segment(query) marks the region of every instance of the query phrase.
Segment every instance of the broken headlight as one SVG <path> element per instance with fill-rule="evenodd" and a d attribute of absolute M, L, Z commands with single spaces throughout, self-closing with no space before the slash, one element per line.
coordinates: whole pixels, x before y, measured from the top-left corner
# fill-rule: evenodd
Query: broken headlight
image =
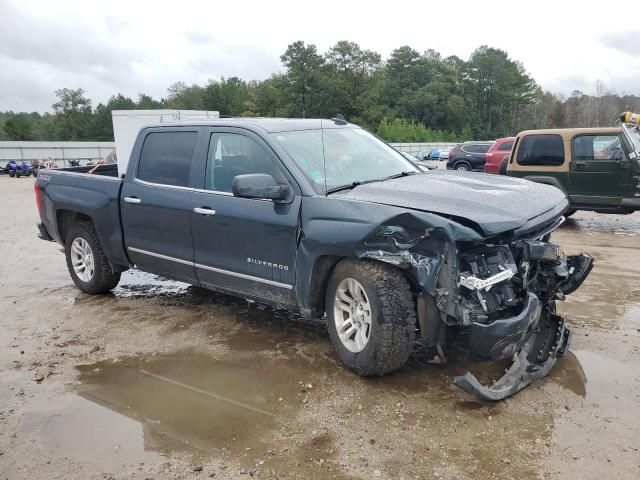
<path fill-rule="evenodd" d="M 516 306 L 520 301 L 517 296 L 511 279 L 519 272 L 510 249 L 506 246 L 483 246 L 482 250 L 465 253 L 460 256 L 458 284 L 462 296 L 466 300 L 463 315 L 466 321 L 484 321 L 488 319 L 490 314 Z"/>

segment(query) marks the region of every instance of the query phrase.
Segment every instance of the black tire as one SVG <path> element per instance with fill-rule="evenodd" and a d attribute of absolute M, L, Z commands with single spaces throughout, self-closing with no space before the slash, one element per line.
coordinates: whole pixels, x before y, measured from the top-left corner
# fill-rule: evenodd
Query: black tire
<path fill-rule="evenodd" d="M 564 217 L 567 218 L 568 218 L 575 214 L 578 211 L 575 209 L 569 209 L 564 213 Z"/>
<path fill-rule="evenodd" d="M 121 275 L 120 272 L 114 272 L 101 246 L 93 224 L 89 222 L 79 222 L 74 225 L 68 233 L 66 237 L 65 248 L 65 252 L 68 270 L 71 277 L 76 286 L 81 290 L 90 294 L 101 294 L 106 293 L 113 289 L 118 283 Z M 89 244 L 93 256 L 94 270 L 93 274 L 88 281 L 83 281 L 74 270 L 71 253 L 71 248 L 74 241 L 79 238 L 84 240 Z"/>
<path fill-rule="evenodd" d="M 14 178 L 15 176 L 15 172 L 11 172 L 13 171 L 9 172 L 9 177 Z"/>
<path fill-rule="evenodd" d="M 401 272 L 390 266 L 376 262 L 345 259 L 336 266 L 328 283 L 325 300 L 329 335 L 340 360 L 349 368 L 362 376 L 383 375 L 398 369 L 405 364 L 411 353 L 415 339 L 416 321 L 415 302 L 408 282 Z M 368 341 L 362 351 L 355 353 L 346 348 L 338 334 L 334 316 L 334 301 L 339 284 L 346 278 L 353 278 L 362 285 L 371 306 L 371 329 Z"/>
<path fill-rule="evenodd" d="M 507 175 L 508 163 L 508 161 L 509 159 L 507 155 L 502 161 L 500 166 L 499 173 L 501 175 Z"/>
<path fill-rule="evenodd" d="M 455 164 L 454 169 L 457 171 L 472 171 L 471 166 L 468 162 L 466 162 L 462 161 L 464 162 L 459 162 Z"/>

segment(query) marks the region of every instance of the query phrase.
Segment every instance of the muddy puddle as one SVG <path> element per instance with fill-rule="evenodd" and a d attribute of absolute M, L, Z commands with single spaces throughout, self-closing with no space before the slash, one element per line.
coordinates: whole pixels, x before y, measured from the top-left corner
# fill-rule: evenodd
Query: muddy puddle
<path fill-rule="evenodd" d="M 144 297 L 149 297 L 161 295 L 176 295 L 186 293 L 189 286 L 189 284 L 169 279 L 156 275 L 133 269 L 122 273 L 120 281 L 118 285 L 113 291 L 113 295 L 121 298 Z"/>
<path fill-rule="evenodd" d="M 640 373 L 629 365 L 589 351 L 578 350 L 571 352 L 555 366 L 549 376 L 549 380 L 568 389 L 577 395 L 591 402 L 602 403 L 608 403 L 615 399 L 620 407 L 626 404 L 632 404 L 640 390 Z"/>
<path fill-rule="evenodd" d="M 612 233 L 618 235 L 635 236 L 640 234 L 640 214 L 636 213 L 628 215 L 606 215 L 589 212 L 579 211 L 571 217 L 567 218 L 561 229 L 578 233 Z"/>
<path fill-rule="evenodd" d="M 291 414 L 294 406 L 299 405 L 301 391 L 296 372 L 285 364 L 260 363 L 248 366 L 238 362 L 214 359 L 204 354 L 182 352 L 173 355 L 150 357 L 126 357 L 106 360 L 95 364 L 78 367 L 79 384 L 74 395 L 67 396 L 51 408 L 32 414 L 23 429 L 35 432 L 44 443 L 61 454 L 88 461 L 108 471 L 128 463 L 150 461 L 157 455 L 166 455 L 174 452 L 187 454 L 200 463 L 210 456 L 231 456 L 252 465 L 269 449 L 269 443 L 279 426 L 277 419 Z"/>

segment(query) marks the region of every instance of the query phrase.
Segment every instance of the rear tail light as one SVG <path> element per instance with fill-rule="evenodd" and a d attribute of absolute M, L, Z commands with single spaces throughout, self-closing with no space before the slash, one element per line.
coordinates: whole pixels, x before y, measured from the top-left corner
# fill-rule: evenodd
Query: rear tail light
<path fill-rule="evenodd" d="M 449 159 L 451 159 L 455 158 L 456 154 L 456 152 L 454 151 L 450 151 L 449 154 Z"/>
<path fill-rule="evenodd" d="M 39 186 L 37 182 L 35 183 L 34 184 L 34 188 L 36 205 L 39 212 L 41 209 L 42 204 L 41 199 L 41 191 Z"/>

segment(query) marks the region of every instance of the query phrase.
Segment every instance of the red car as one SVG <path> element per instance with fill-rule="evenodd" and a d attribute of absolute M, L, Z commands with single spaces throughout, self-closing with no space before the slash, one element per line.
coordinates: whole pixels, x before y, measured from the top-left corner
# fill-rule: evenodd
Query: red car
<path fill-rule="evenodd" d="M 495 142 L 486 154 L 486 160 L 484 168 L 485 173 L 499 174 L 502 161 L 506 155 L 509 155 L 512 149 L 516 137 L 507 137 L 505 138 L 497 139 Z"/>

